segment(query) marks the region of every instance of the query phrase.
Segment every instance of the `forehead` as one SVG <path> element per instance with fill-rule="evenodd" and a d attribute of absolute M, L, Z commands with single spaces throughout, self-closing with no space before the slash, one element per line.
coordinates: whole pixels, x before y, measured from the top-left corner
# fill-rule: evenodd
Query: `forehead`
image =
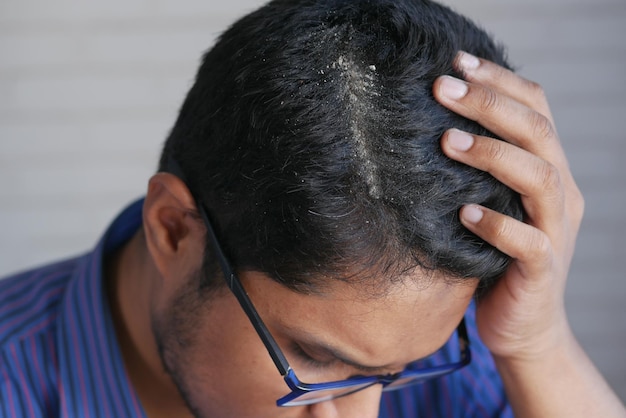
<path fill-rule="evenodd" d="M 441 347 L 455 330 L 462 318 L 476 287 L 476 281 L 453 282 L 434 276 L 428 279 L 409 277 L 394 285 L 383 294 L 373 297 L 366 287 L 337 281 L 326 287 L 324 293 L 307 295 L 295 292 L 277 283 L 260 273 L 248 272 L 242 274 L 242 280 L 253 302 L 270 328 L 295 339 L 301 338 L 314 339 L 323 344 L 348 350 L 354 356 L 369 364 L 380 364 L 405 363 L 427 356 Z"/>

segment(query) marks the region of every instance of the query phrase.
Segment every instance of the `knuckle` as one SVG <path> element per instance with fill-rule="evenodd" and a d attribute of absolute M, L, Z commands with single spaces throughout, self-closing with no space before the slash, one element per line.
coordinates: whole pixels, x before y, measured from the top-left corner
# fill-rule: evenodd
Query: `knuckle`
<path fill-rule="evenodd" d="M 494 80 L 498 81 L 507 79 L 509 71 L 503 67 L 499 66 L 493 66 L 492 73 L 491 75 Z"/>
<path fill-rule="evenodd" d="M 583 217 L 585 208 L 585 200 L 582 194 L 576 186 L 573 191 L 569 200 L 568 205 L 572 213 L 573 218 L 576 223 L 580 223 Z"/>
<path fill-rule="evenodd" d="M 489 142 L 491 143 L 486 147 L 486 156 L 489 161 L 494 161 L 496 162 L 504 160 L 506 154 L 504 149 L 498 141 L 494 140 Z"/>
<path fill-rule="evenodd" d="M 494 235 L 497 240 L 509 240 L 512 236 L 512 228 L 510 222 L 506 218 L 502 218 L 497 220 L 493 226 L 494 230 Z"/>
<path fill-rule="evenodd" d="M 538 183 L 541 190 L 551 192 L 553 193 L 562 189 L 561 184 L 561 180 L 559 171 L 557 167 L 547 162 L 543 163 L 545 164 L 540 165 L 537 175 L 538 179 Z"/>
<path fill-rule="evenodd" d="M 545 90 L 543 88 L 539 83 L 529 80 L 527 80 L 527 88 L 531 93 L 531 94 L 539 100 L 545 100 L 546 98 Z"/>
<path fill-rule="evenodd" d="M 585 210 L 585 199 L 581 192 L 577 190 L 577 192 L 575 200 L 575 206 L 581 214 L 581 218 Z"/>
<path fill-rule="evenodd" d="M 529 260 L 534 260 L 538 262 L 547 262 L 551 259 L 552 253 L 552 245 L 550 240 L 546 234 L 539 231 L 535 231 L 537 232 L 528 239 L 526 252 Z"/>
<path fill-rule="evenodd" d="M 485 113 L 495 113 L 500 109 L 501 105 L 500 101 L 498 97 L 497 93 L 490 89 L 484 87 L 481 91 L 478 101 L 478 105 L 480 110 Z"/>
<path fill-rule="evenodd" d="M 545 116 L 537 112 L 533 112 L 531 118 L 532 118 L 531 123 L 533 137 L 540 141 L 547 142 L 556 138 L 556 133 L 553 125 L 551 121 Z"/>

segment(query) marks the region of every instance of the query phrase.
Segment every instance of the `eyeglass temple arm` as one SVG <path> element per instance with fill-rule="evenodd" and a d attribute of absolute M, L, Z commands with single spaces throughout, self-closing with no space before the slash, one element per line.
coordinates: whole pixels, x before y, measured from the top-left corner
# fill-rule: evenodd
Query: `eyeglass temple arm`
<path fill-rule="evenodd" d="M 470 339 L 469 338 L 465 318 L 464 316 L 457 328 L 457 334 L 459 341 L 462 356 L 464 361 L 468 362 L 471 361 Z"/>
<path fill-rule="evenodd" d="M 232 270 L 226 261 L 225 257 L 218 242 L 211 223 L 205 218 L 207 226 L 209 237 L 220 262 L 226 283 L 237 299 L 256 330 L 272 359 L 282 376 L 287 374 L 290 367 L 280 348 L 267 328 L 250 300 L 237 275 Z M 200 212 L 203 217 L 207 218 L 206 212 L 200 208 Z"/>
<path fill-rule="evenodd" d="M 262 320 L 249 298 L 238 277 L 233 270 L 219 243 L 211 221 L 203 206 L 194 195 L 197 209 L 202 218 L 207 229 L 207 233 L 212 246 L 216 254 L 225 279 L 226 283 L 237 299 L 261 339 L 274 363 L 282 376 L 285 376 L 291 368 L 280 348 Z M 168 160 L 168 171 L 178 177 L 187 185 L 188 184 L 182 170 L 177 161 L 170 157 Z"/>

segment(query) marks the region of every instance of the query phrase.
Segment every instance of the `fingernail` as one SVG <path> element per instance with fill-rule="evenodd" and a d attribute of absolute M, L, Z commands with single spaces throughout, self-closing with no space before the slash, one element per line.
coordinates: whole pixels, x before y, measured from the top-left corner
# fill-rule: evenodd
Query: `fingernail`
<path fill-rule="evenodd" d="M 480 60 L 475 56 L 461 50 L 458 61 L 461 69 L 466 70 L 473 70 L 477 69 L 480 65 Z"/>
<path fill-rule="evenodd" d="M 448 76 L 444 76 L 442 80 L 441 85 L 442 93 L 449 98 L 453 100 L 457 100 L 460 99 L 466 95 L 468 91 L 468 87 L 466 83 L 458 79 Z"/>
<path fill-rule="evenodd" d="M 467 151 L 473 146 L 474 140 L 472 136 L 464 132 L 457 129 L 451 129 L 448 133 L 447 141 L 451 148 L 460 151 Z"/>
<path fill-rule="evenodd" d="M 482 219 L 484 214 L 482 210 L 478 207 L 474 205 L 468 205 L 463 208 L 461 215 L 465 221 L 470 223 L 475 224 L 479 223 Z"/>

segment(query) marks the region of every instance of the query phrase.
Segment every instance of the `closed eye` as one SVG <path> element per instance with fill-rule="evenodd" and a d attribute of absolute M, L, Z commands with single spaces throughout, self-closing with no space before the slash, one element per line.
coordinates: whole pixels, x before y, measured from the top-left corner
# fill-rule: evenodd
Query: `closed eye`
<path fill-rule="evenodd" d="M 293 342 L 292 347 L 292 351 L 303 365 L 318 369 L 322 369 L 330 367 L 333 363 L 337 363 L 335 359 L 325 360 L 320 360 L 315 358 L 310 354 L 305 351 L 299 344 Z"/>

